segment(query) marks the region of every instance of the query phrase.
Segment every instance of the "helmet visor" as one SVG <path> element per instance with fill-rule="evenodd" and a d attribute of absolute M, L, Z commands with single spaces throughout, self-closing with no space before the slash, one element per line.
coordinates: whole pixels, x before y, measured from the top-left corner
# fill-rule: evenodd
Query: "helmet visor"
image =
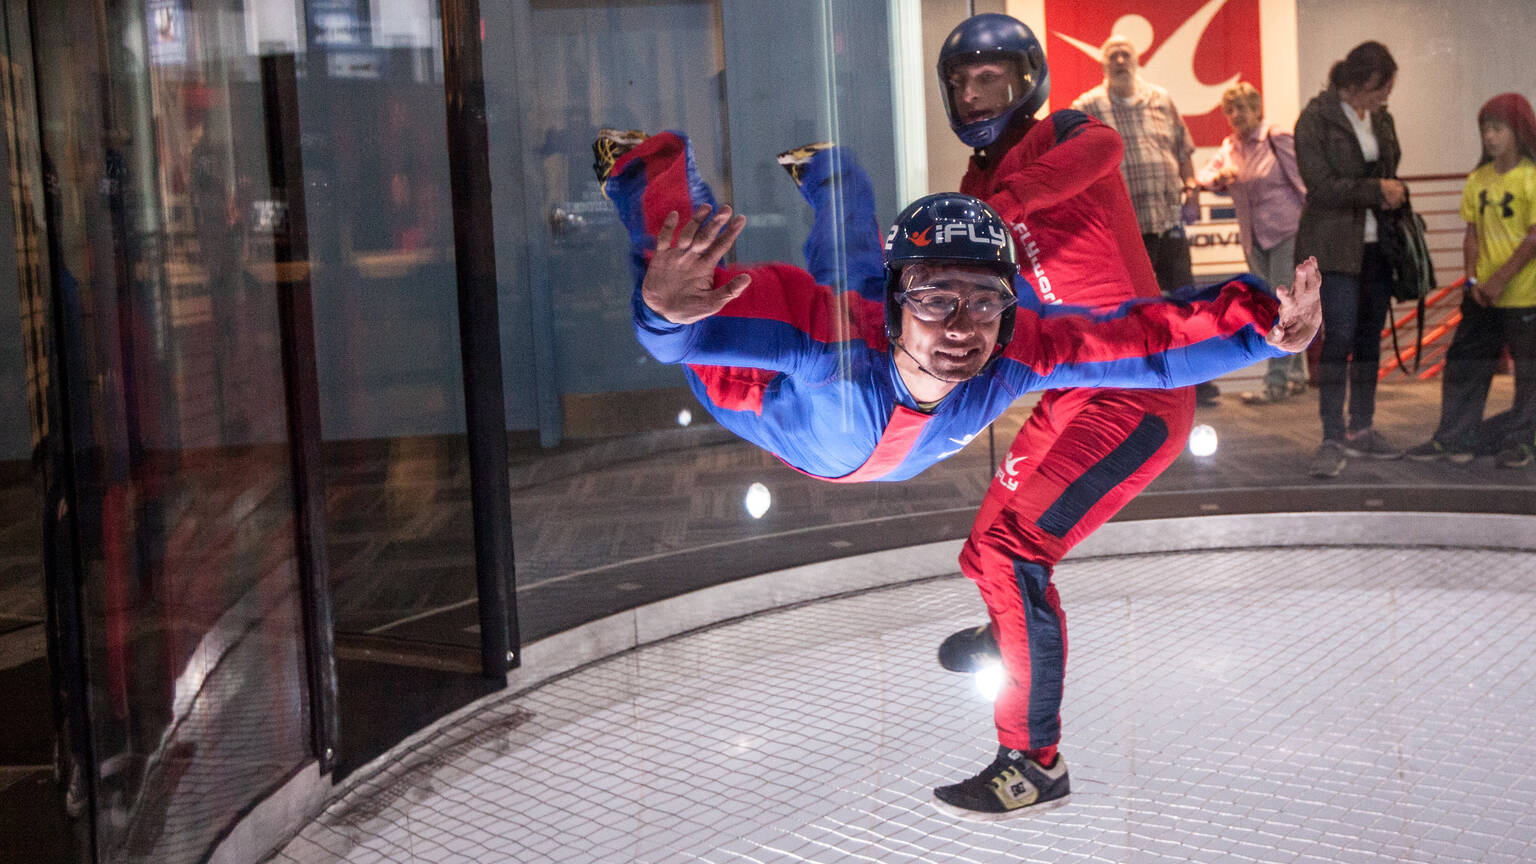
<path fill-rule="evenodd" d="M 985 121 L 1001 115 L 1020 104 L 1036 87 L 1035 72 L 1020 52 L 996 49 L 966 54 L 950 58 L 942 65 L 941 82 L 945 106 L 952 122 L 964 125 Z"/>

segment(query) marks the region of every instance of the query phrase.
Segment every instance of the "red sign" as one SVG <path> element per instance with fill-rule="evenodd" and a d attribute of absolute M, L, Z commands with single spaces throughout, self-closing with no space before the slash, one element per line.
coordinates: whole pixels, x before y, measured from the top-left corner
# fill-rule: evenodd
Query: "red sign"
<path fill-rule="evenodd" d="M 1052 107 L 1065 108 L 1079 95 L 1104 81 L 1099 47 L 1113 34 L 1123 35 L 1137 48 L 1142 79 L 1166 88 L 1184 117 L 1197 146 L 1217 146 L 1230 129 L 1219 109 L 1221 92 L 1240 79 L 1263 91 L 1258 0 L 1163 0 L 1157 4 L 1132 0 L 1045 0 L 1046 48 L 1052 79 Z"/>

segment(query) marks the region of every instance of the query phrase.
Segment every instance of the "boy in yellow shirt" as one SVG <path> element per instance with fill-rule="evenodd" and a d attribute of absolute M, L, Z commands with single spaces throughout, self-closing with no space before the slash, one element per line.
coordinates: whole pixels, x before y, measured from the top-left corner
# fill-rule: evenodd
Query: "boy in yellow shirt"
<path fill-rule="evenodd" d="M 1536 264 L 1536 142 L 1536 119 L 1529 101 L 1517 93 L 1504 93 L 1488 101 L 1477 114 L 1483 149 L 1480 165 L 1468 176 L 1459 213 L 1467 225 L 1463 245 L 1467 291 L 1461 307 L 1462 318 L 1447 352 L 1442 382 L 1442 410 L 1433 439 L 1407 451 L 1407 457 L 1423 461 L 1445 458 L 1453 462 L 1470 462 L 1481 447 L 1500 448 L 1496 458 L 1501 467 L 1526 467 L 1536 460 Z M 1484 421 L 1482 415 L 1501 350 L 1507 347 L 1514 362 L 1515 391 L 1510 411 Z"/>

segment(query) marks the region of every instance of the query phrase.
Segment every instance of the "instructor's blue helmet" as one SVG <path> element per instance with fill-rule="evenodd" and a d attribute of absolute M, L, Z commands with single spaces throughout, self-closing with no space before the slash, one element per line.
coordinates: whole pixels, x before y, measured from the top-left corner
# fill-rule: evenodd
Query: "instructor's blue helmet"
<path fill-rule="evenodd" d="M 951 32 L 941 47 L 937 67 L 940 91 L 952 128 L 963 143 L 975 148 L 987 147 L 997 139 L 1013 117 L 1022 111 L 1024 116 L 1032 116 L 1044 103 L 1050 92 L 1049 70 L 1040 42 L 1028 27 L 1013 17 L 998 13 L 982 13 L 966 19 Z M 980 62 L 1003 62 L 1017 67 L 1020 87 L 1009 104 L 998 116 L 969 123 L 963 123 L 949 84 L 951 70 L 960 66 Z"/>
<path fill-rule="evenodd" d="M 980 199 L 960 193 L 939 193 L 926 196 L 911 203 L 898 215 L 889 232 L 884 246 L 886 279 L 885 306 L 887 336 L 893 341 L 899 339 L 903 327 L 899 297 L 902 267 L 916 263 L 972 265 L 992 269 L 1011 287 L 1017 271 L 1017 260 L 1008 225 L 996 211 Z M 1010 307 L 1000 318 L 997 350 L 1001 350 L 1012 336 L 1017 307 Z"/>

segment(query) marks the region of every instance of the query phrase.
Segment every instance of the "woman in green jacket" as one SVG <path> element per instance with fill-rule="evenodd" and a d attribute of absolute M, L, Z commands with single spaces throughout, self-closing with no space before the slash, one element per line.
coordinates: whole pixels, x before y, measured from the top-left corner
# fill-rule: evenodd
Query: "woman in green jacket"
<path fill-rule="evenodd" d="M 1372 427 L 1381 331 L 1391 299 L 1391 273 L 1377 243 L 1377 212 L 1402 207 L 1408 195 L 1405 185 L 1395 177 L 1401 154 L 1393 121 L 1384 104 L 1394 85 L 1397 65 L 1384 45 L 1370 40 L 1358 45 L 1329 71 L 1329 87 L 1313 98 L 1300 114 L 1295 129 L 1297 163 L 1307 190 L 1296 239 L 1297 260 L 1316 255 L 1322 272 L 1323 338 L 1318 374 L 1323 439 L 1310 470 L 1315 477 L 1337 477 L 1349 456 L 1384 459 L 1400 458 L 1403 454 Z M 1343 409 L 1348 394 L 1348 424 Z"/>

